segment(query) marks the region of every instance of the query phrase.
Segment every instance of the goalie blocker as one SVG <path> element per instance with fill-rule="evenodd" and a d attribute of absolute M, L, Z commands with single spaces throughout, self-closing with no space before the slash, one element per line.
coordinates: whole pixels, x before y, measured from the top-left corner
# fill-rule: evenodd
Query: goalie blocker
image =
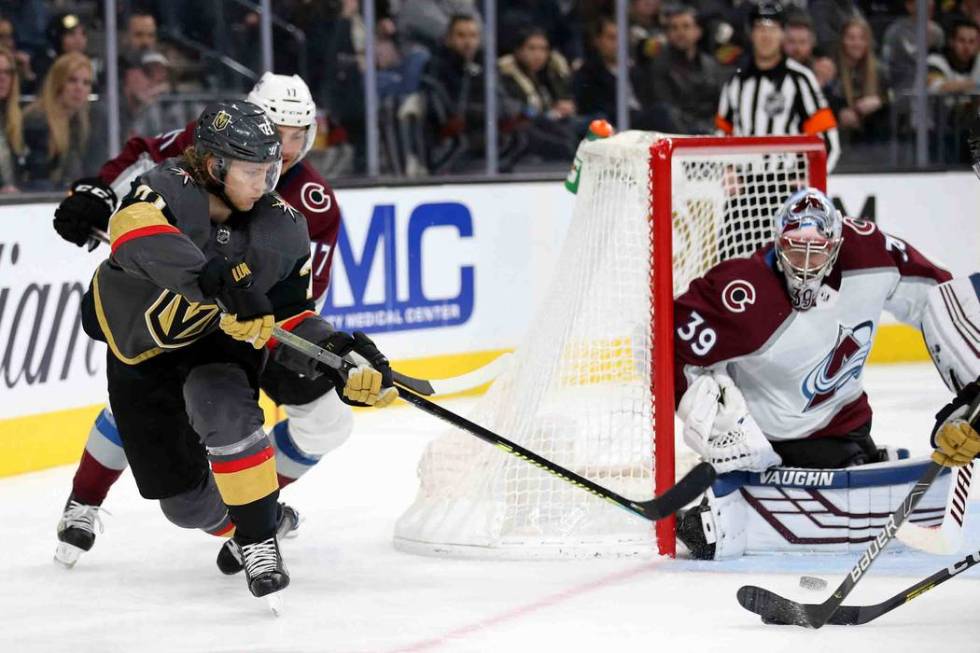
<path fill-rule="evenodd" d="M 760 472 L 737 471 L 719 476 L 700 506 L 684 513 L 677 535 L 689 548 L 693 557 L 719 560 L 736 558 L 748 554 L 797 553 L 807 554 L 860 552 L 875 537 L 893 509 L 906 495 L 931 461 L 927 458 L 908 459 L 906 450 L 898 450 L 905 459 L 838 469 L 817 469 L 776 467 Z M 911 522 L 924 527 L 937 526 L 942 522 L 950 479 L 949 471 L 945 469 L 910 517 Z"/>

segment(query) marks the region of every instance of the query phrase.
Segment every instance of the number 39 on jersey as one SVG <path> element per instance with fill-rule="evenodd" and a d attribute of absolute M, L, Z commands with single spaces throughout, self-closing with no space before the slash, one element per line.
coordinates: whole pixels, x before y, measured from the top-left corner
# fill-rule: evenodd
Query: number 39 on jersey
<path fill-rule="evenodd" d="M 690 343 L 690 347 L 693 353 L 699 356 L 703 356 L 710 352 L 717 340 L 717 334 L 715 330 L 707 325 L 703 317 L 696 311 L 692 311 L 690 319 L 687 323 L 682 325 L 677 328 L 677 334 L 680 339 Z"/>

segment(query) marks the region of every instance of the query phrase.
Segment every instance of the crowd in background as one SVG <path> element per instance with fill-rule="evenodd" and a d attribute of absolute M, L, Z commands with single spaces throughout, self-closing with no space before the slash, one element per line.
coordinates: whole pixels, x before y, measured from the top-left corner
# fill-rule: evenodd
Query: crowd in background
<path fill-rule="evenodd" d="M 75 178 L 94 172 L 107 155 L 103 3 L 95 0 L 0 0 L 0 192 L 61 189 Z M 480 171 L 484 150 L 485 96 L 481 2 L 474 0 L 375 0 L 376 58 L 384 172 L 412 176 Z M 497 0 L 498 145 L 501 171 L 559 168 L 568 164 L 591 119 L 616 117 L 617 28 L 612 0 Z M 916 75 L 915 0 L 787 0 L 783 30 L 783 52 L 812 71 L 837 119 L 845 164 L 884 164 L 884 147 L 896 140 L 910 143 L 916 121 L 911 94 Z M 177 129 L 192 117 L 180 98 L 243 94 L 260 69 L 259 18 L 248 2 L 173 0 L 119 2 L 119 110 L 122 138 Z M 629 115 L 632 128 L 689 134 L 714 134 L 720 89 L 751 56 L 748 21 L 750 0 L 631 0 L 629 7 Z M 366 30 L 360 0 L 273 0 L 276 72 L 304 76 L 322 112 L 314 160 L 334 177 L 363 172 L 365 156 L 364 49 Z M 930 1 L 928 87 L 933 99 L 928 117 L 936 150 L 951 164 L 964 157 L 954 125 L 965 125 L 976 112 L 980 75 L 980 0 L 944 0 L 939 6 Z"/>

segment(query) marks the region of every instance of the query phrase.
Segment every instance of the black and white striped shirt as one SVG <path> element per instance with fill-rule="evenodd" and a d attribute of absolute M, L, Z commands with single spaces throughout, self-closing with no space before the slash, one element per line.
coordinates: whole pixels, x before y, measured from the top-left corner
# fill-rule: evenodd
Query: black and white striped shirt
<path fill-rule="evenodd" d="M 752 136 L 776 135 L 822 134 L 827 150 L 827 171 L 831 172 L 841 154 L 836 121 L 812 72 L 801 64 L 784 57 L 783 61 L 771 69 L 760 71 L 753 62 L 741 69 L 723 86 L 715 123 L 719 131 L 727 135 Z"/>

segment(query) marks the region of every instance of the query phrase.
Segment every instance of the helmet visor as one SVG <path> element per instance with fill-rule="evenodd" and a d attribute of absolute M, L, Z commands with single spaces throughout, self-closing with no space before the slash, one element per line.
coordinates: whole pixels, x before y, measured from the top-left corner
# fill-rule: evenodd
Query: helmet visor
<path fill-rule="evenodd" d="M 278 159 L 267 162 L 255 162 L 239 160 L 230 160 L 225 174 L 224 183 L 227 190 L 232 190 L 238 195 L 257 198 L 273 191 L 278 183 L 282 167 L 282 159 Z"/>

